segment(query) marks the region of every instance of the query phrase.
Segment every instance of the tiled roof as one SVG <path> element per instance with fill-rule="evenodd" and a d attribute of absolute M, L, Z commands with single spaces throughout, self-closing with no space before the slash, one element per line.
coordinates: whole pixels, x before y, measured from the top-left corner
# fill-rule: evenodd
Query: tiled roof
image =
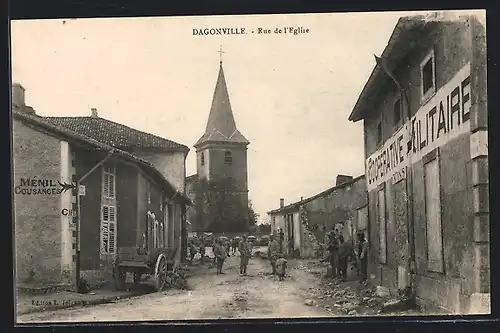
<path fill-rule="evenodd" d="M 163 182 L 167 187 L 171 191 L 181 198 L 185 203 L 190 204 L 191 200 L 181 193 L 175 190 L 175 189 L 170 183 L 151 163 L 132 154 L 102 142 L 86 135 L 77 132 L 47 120 L 47 117 L 41 117 L 35 114 L 29 114 L 22 111 L 12 110 L 12 115 L 13 117 L 36 125 L 46 129 L 54 133 L 54 134 L 82 142 L 101 150 L 112 152 L 118 155 L 122 158 L 131 161 L 140 165 L 150 174 Z"/>
<path fill-rule="evenodd" d="M 186 146 L 178 143 L 161 137 L 144 132 L 135 129 L 115 122 L 99 117 L 43 117 L 51 122 L 69 129 L 75 132 L 92 138 L 98 141 L 114 147 L 123 149 L 136 148 L 157 148 L 169 150 L 178 150 L 185 151 L 190 149 Z"/>

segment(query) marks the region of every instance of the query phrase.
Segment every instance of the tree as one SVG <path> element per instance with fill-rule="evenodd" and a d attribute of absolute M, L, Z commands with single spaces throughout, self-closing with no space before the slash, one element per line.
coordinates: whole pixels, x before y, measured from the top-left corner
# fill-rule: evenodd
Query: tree
<path fill-rule="evenodd" d="M 228 178 L 209 181 L 203 179 L 198 181 L 195 185 L 196 198 L 195 208 L 196 212 L 195 214 L 196 222 L 204 231 L 217 232 L 245 232 L 250 230 L 250 224 L 255 224 L 258 218 L 258 214 L 256 214 L 250 206 L 245 207 L 245 201 L 238 191 L 235 180 Z"/>
<path fill-rule="evenodd" d="M 260 215 L 254 211 L 253 206 L 251 201 L 249 199 L 248 206 L 248 213 L 249 225 L 252 226 L 257 224 L 258 220 Z"/>

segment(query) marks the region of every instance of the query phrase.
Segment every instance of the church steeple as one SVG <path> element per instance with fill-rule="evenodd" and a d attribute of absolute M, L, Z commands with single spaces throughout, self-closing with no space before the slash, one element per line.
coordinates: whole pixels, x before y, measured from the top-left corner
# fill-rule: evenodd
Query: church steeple
<path fill-rule="evenodd" d="M 237 129 L 233 114 L 228 91 L 221 59 L 220 61 L 219 72 L 213 96 L 213 98 L 206 129 L 204 134 L 195 145 L 195 147 L 207 142 L 228 142 L 244 144 L 248 144 L 248 141 Z"/>

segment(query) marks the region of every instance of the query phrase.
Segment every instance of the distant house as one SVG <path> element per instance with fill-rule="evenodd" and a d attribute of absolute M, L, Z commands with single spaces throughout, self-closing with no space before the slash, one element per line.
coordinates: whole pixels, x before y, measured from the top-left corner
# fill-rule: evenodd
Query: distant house
<path fill-rule="evenodd" d="M 146 243 L 154 247 L 172 247 L 178 249 L 177 260 L 180 259 L 181 244 L 180 237 L 183 226 L 183 213 L 190 200 L 166 176 L 168 168 L 159 171 L 153 164 L 144 159 L 110 144 L 123 137 L 136 138 L 138 142 L 147 137 L 146 133 L 134 133 L 132 129 L 125 131 L 108 131 L 104 128 L 87 128 L 74 125 L 66 127 L 52 117 L 39 117 L 24 101 L 24 89 L 19 85 L 13 85 L 13 120 L 14 217 L 15 221 L 16 267 L 16 281 L 19 286 L 40 286 L 53 285 L 65 288 L 75 288 L 76 260 L 76 192 L 64 184 L 73 184 L 83 176 L 88 175 L 78 190 L 80 194 L 80 252 L 81 276 L 110 275 L 112 261 L 119 247 L 142 246 Z M 153 237 L 148 239 L 146 228 L 151 228 Z M 101 142 L 93 137 L 108 134 Z M 183 183 L 184 175 L 176 183 Z M 148 219 L 153 213 L 154 219 Z"/>
<path fill-rule="evenodd" d="M 284 241 L 283 248 L 284 252 L 290 254 L 287 247 L 293 235 L 294 248 L 300 250 L 300 256 L 304 258 L 314 256 L 318 243 L 323 243 L 326 232 L 330 231 L 334 228 L 343 234 L 346 240 L 354 240 L 352 236 L 358 231 L 364 231 L 367 236 L 367 209 L 366 184 L 364 175 L 355 178 L 339 174 L 335 186 L 313 196 L 288 205 L 284 205 L 284 199 L 280 199 L 280 208 L 267 212 L 271 219 L 271 231 L 277 237 L 282 230 L 284 235 Z"/>

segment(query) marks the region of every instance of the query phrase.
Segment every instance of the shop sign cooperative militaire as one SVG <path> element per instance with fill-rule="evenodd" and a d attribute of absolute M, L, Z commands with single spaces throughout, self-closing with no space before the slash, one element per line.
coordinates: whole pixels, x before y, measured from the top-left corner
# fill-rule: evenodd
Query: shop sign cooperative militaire
<path fill-rule="evenodd" d="M 436 92 L 434 96 L 425 103 L 408 122 L 403 125 L 382 147 L 366 159 L 365 166 L 368 191 L 375 189 L 382 183 L 389 180 L 396 183 L 406 178 L 406 167 L 422 159 L 427 153 L 457 137 L 470 131 L 470 114 L 471 102 L 470 79 L 470 63 L 467 63 L 449 82 Z"/>

